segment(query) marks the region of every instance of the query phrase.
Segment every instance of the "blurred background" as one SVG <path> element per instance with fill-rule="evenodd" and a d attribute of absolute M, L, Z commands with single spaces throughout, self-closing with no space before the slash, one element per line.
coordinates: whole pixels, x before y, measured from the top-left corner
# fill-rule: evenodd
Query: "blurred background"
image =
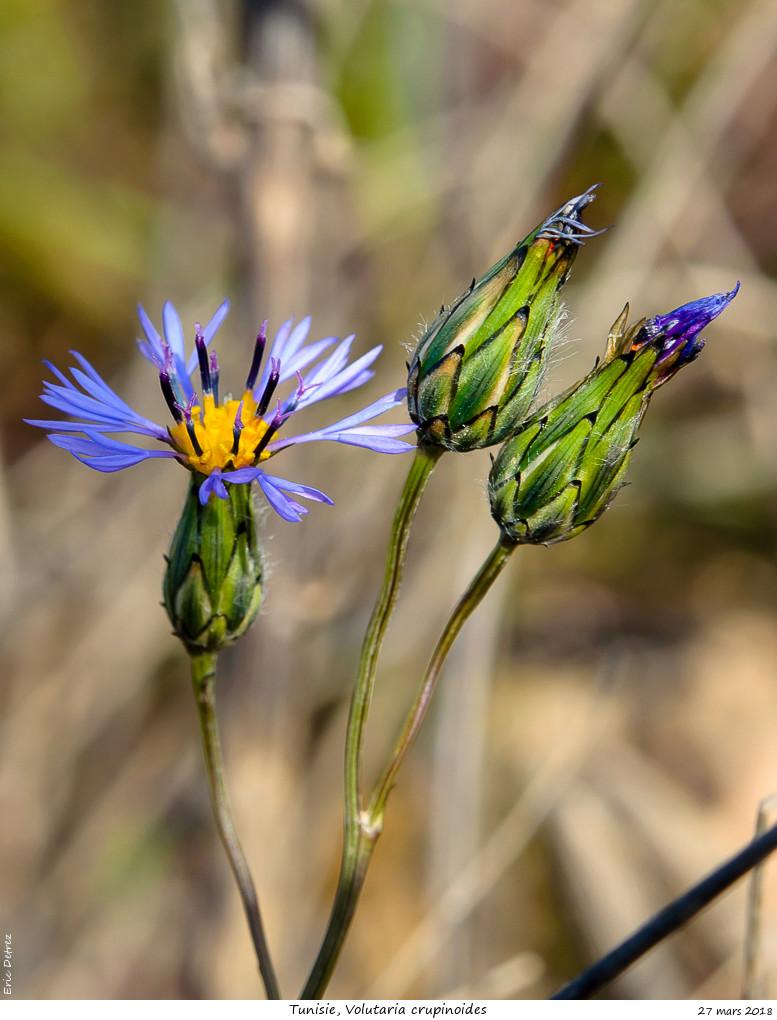
<path fill-rule="evenodd" d="M 545 395 L 586 374 L 626 299 L 637 318 L 743 283 L 734 305 L 708 329 L 704 356 L 654 399 L 625 489 L 601 523 L 570 544 L 520 550 L 455 648 L 429 718 L 396 788 L 356 921 L 329 993 L 335 997 L 544 997 L 751 837 L 759 800 L 777 791 L 777 344 L 777 5 L 771 0 L 203 0 L 94 4 L 78 0 L 7 0 L 0 8 L 0 338 L 3 395 L 0 461 L 0 899 L 3 928 L 13 936 L 14 995 L 24 998 L 250 998 L 261 994 L 244 920 L 211 819 L 186 664 L 159 605 L 163 559 L 186 488 L 186 475 L 157 460 L 112 476 L 87 470 L 20 420 L 47 415 L 38 400 L 45 357 L 64 368 L 74 347 L 134 406 L 156 421 L 166 417 L 155 376 L 136 350 L 138 299 L 158 324 L 167 297 L 191 326 L 228 295 L 233 308 L 217 339 L 223 380 L 243 380 L 258 324 L 313 314 L 313 336 L 357 334 L 355 352 L 386 345 L 370 388 L 306 416 L 305 430 L 404 384 L 407 349 L 431 317 L 561 203 L 602 181 L 586 222 L 616 228 L 584 246 L 567 289 L 569 319 Z M 329 443 L 289 451 L 280 474 L 322 488 L 337 501 L 291 526 L 262 511 L 270 577 L 259 623 L 222 661 L 218 693 L 230 789 L 285 994 L 296 996 L 322 936 L 340 861 L 342 743 L 349 690 L 407 460 Z M 488 453 L 444 458 L 432 479 L 411 540 L 407 583 L 384 653 L 369 738 L 368 768 L 378 769 L 449 609 L 497 537 L 485 496 Z M 627 998 L 738 997 L 742 986 L 746 901 L 744 884 L 617 982 L 606 994 Z M 776 893 L 767 868 L 762 992 L 774 995 Z"/>

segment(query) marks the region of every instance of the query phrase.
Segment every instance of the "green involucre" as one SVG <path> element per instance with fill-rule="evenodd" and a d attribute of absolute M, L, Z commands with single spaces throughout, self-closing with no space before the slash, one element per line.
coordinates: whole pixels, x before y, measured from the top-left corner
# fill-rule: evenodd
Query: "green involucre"
<path fill-rule="evenodd" d="M 262 596 L 262 561 L 249 485 L 228 486 L 228 499 L 212 497 L 204 507 L 200 502 L 198 492 L 202 477 L 194 475 L 171 545 L 163 581 L 164 605 L 174 631 L 190 653 L 215 652 L 244 634 L 258 613 Z"/>
<path fill-rule="evenodd" d="M 411 362 L 408 381 L 408 406 L 411 419 L 417 424 L 422 441 L 461 452 L 500 443 L 527 414 L 536 395 L 550 351 L 550 342 L 561 313 L 559 290 L 566 280 L 578 246 L 576 242 L 535 238 L 536 230 L 447 308 L 442 310 L 421 339 Z"/>
<path fill-rule="evenodd" d="M 653 392 L 667 381 L 687 360 L 680 346 L 670 357 L 663 354 L 660 334 L 648 342 L 641 331 L 645 320 L 625 329 L 628 305 L 613 327 L 604 358 L 585 379 L 538 410 L 515 435 L 504 444 L 493 463 L 488 485 L 492 514 L 505 535 L 519 543 L 549 544 L 572 538 L 593 523 L 607 508 L 624 482 L 638 431 Z"/>
<path fill-rule="evenodd" d="M 409 366 L 408 408 L 421 442 L 461 452 L 496 444 L 511 435 L 527 416 L 538 391 L 551 350 L 551 343 L 563 313 L 559 292 L 566 281 L 580 243 L 597 232 L 582 223 L 581 212 L 593 199 L 593 189 L 570 201 L 540 225 L 446 309 L 442 309 L 420 341 Z"/>

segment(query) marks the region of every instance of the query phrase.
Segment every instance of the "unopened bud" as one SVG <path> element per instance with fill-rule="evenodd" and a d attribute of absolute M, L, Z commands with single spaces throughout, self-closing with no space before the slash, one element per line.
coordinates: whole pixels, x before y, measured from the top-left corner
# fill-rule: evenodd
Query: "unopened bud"
<path fill-rule="evenodd" d="M 638 430 L 654 391 L 699 354 L 704 343 L 698 336 L 701 330 L 728 305 L 737 292 L 739 284 L 732 292 L 719 294 L 690 303 L 666 315 L 641 321 L 627 329 L 628 304 L 612 328 L 604 358 L 582 382 L 540 408 L 519 432 L 505 443 L 493 463 L 488 485 L 492 514 L 504 533 L 516 543 L 549 544 L 571 538 L 592 524 L 607 508 L 624 482 Z"/>
<path fill-rule="evenodd" d="M 217 651 L 244 634 L 257 615 L 262 598 L 262 564 L 250 485 L 227 485 L 227 499 L 212 498 L 203 506 L 199 498 L 201 476 L 193 476 L 181 516 L 172 541 L 163 582 L 164 605 L 174 630 L 191 654 Z"/>
<path fill-rule="evenodd" d="M 563 312 L 559 291 L 566 281 L 579 246 L 596 232 L 581 222 L 581 212 L 595 197 L 592 189 L 570 201 L 539 226 L 447 308 L 443 308 L 419 342 L 409 367 L 407 404 L 411 419 L 418 427 L 419 441 L 461 452 L 493 445 L 506 439 L 526 417 L 537 394 Z"/>

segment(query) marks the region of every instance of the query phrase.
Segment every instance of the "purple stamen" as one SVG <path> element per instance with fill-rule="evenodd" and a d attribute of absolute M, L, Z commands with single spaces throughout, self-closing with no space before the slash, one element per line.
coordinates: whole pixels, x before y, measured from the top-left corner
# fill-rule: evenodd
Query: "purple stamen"
<path fill-rule="evenodd" d="M 244 427 L 242 420 L 243 401 L 241 399 L 236 414 L 233 429 L 233 442 L 231 450 L 233 455 L 237 455 L 239 449 L 240 437 Z"/>
<path fill-rule="evenodd" d="M 298 380 L 298 387 L 296 393 L 287 401 L 285 413 L 286 418 L 295 412 L 303 395 L 309 390 L 320 384 L 314 384 L 310 387 L 306 387 L 301 373 L 299 371 L 296 373 Z"/>
<path fill-rule="evenodd" d="M 254 450 L 254 461 L 256 461 L 284 420 L 286 416 L 282 411 L 280 399 L 275 414 L 268 425 L 267 430 L 261 438 Z"/>
<path fill-rule="evenodd" d="M 197 438 L 194 425 L 194 424 L 190 418 L 186 423 L 186 429 L 196 455 L 198 456 L 202 456 L 203 450 Z"/>
<path fill-rule="evenodd" d="M 196 334 L 195 337 L 195 343 L 198 359 L 203 393 L 212 394 L 213 390 L 212 386 L 207 347 L 206 342 L 200 324 L 196 322 L 195 327 Z"/>
<path fill-rule="evenodd" d="M 184 415 L 180 406 L 176 400 L 175 393 L 168 372 L 164 369 L 159 372 L 160 383 L 163 395 L 168 407 L 176 422 L 179 423 L 183 420 Z"/>
<path fill-rule="evenodd" d="M 283 412 L 281 401 L 278 399 L 276 411 L 268 426 L 276 431 L 286 419 L 289 416 Z"/>
<path fill-rule="evenodd" d="M 173 395 L 175 403 L 180 406 L 185 401 L 185 395 L 178 380 L 173 353 L 169 346 L 165 344 L 163 365 L 160 369 L 160 382 L 162 372 L 164 372 L 169 382 Z M 176 417 L 176 421 L 182 420 Z"/>
<path fill-rule="evenodd" d="M 219 398 L 218 391 L 220 373 L 216 353 L 215 351 L 210 353 L 210 369 L 212 389 L 215 402 L 218 403 Z"/>
<path fill-rule="evenodd" d="M 261 365 L 266 343 L 266 329 L 269 321 L 265 319 L 257 336 L 252 360 L 246 383 L 246 389 L 253 390 Z"/>
<path fill-rule="evenodd" d="M 269 377 L 256 412 L 256 417 L 262 417 L 268 408 L 270 401 L 279 381 L 281 364 L 280 359 L 270 358 L 271 369 Z"/>
<path fill-rule="evenodd" d="M 175 411 L 174 413 L 176 417 L 180 416 L 181 421 L 185 420 L 190 421 L 191 419 L 191 412 L 193 405 L 193 399 L 190 399 L 188 403 L 184 405 L 177 400 L 175 404 Z"/>
<path fill-rule="evenodd" d="M 198 440 L 196 435 L 194 423 L 192 419 L 192 409 L 194 405 L 195 398 L 193 394 L 189 399 L 185 408 L 181 408 L 186 425 L 186 429 L 196 455 L 202 457 L 203 449 Z"/>

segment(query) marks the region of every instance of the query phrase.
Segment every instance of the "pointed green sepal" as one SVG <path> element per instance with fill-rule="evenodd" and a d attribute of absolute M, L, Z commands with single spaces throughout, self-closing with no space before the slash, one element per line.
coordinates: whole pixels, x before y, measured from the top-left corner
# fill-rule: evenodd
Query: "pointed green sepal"
<path fill-rule="evenodd" d="M 420 411 L 427 420 L 442 416 L 447 417 L 447 412 L 449 405 L 449 396 L 451 392 L 456 392 L 464 353 L 463 345 L 455 348 L 443 357 L 427 374 L 420 402 Z"/>
<path fill-rule="evenodd" d="M 195 558 L 190 563 L 188 573 L 173 594 L 172 615 L 178 624 L 179 632 L 178 636 L 187 643 L 197 641 L 206 629 L 213 616 L 213 611 L 203 574 L 202 564 Z"/>
<path fill-rule="evenodd" d="M 565 531 L 575 526 L 575 519 L 579 503 L 580 491 L 580 483 L 576 481 L 568 484 L 552 498 L 526 519 L 527 540 L 539 544 L 557 540 L 556 536 L 561 531 Z"/>

